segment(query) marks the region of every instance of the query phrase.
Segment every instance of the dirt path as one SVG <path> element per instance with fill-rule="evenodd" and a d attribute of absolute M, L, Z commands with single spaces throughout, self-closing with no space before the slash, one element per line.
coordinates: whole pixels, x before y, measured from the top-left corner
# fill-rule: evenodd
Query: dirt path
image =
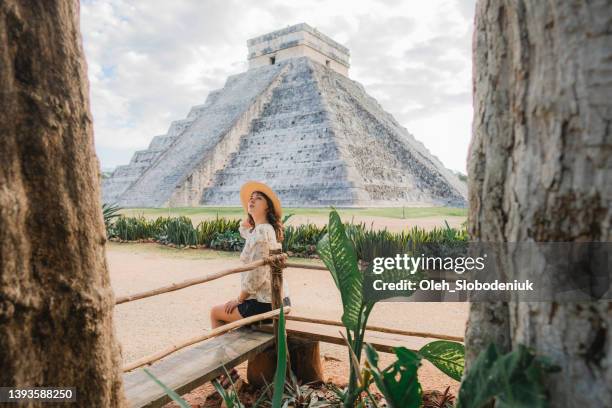
<path fill-rule="evenodd" d="M 210 329 L 209 312 L 212 306 L 234 297 L 239 291 L 239 276 L 229 276 L 218 280 L 173 292 L 117 306 L 115 310 L 115 325 L 122 352 L 123 364 L 163 349 L 178 341 L 203 333 Z M 168 248 L 155 244 L 124 244 L 108 243 L 107 255 L 112 285 L 116 296 L 126 295 L 184 280 L 239 264 L 238 254 L 201 250 L 184 250 Z M 468 312 L 468 303 L 404 303 L 378 303 L 368 322 L 373 325 L 457 335 L 463 335 Z M 292 314 L 339 320 L 341 315 L 341 304 L 338 292 L 328 272 L 324 271 L 296 269 L 289 268 L 285 274 L 288 284 L 293 307 Z M 346 348 L 323 343 L 321 348 L 326 377 L 341 385 L 347 381 L 348 365 Z M 444 389 L 447 385 L 456 390 L 458 384 L 439 372 L 426 362 L 420 370 L 420 380 L 424 389 Z M 204 387 L 188 395 L 189 402 L 198 403 L 212 389 Z M 391 355 L 383 355 L 383 364 L 391 361 Z M 245 377 L 244 365 L 239 368 Z"/>

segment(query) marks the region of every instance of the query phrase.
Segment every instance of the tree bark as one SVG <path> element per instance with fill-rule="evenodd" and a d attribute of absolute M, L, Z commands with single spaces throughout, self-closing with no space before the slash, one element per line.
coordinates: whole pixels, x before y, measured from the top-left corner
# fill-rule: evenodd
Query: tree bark
<path fill-rule="evenodd" d="M 322 363 L 320 357 L 320 349 L 318 341 L 307 340 L 288 337 L 287 341 L 289 354 L 289 361 L 291 361 L 291 369 L 297 380 L 301 384 L 324 381 L 324 373 Z M 274 347 L 270 348 L 250 359 L 249 358 L 247 369 L 247 379 L 250 385 L 260 388 L 273 382 L 276 369 L 277 353 Z"/>
<path fill-rule="evenodd" d="M 123 395 L 119 347 L 115 339 L 112 319 L 114 303 L 105 257 L 105 233 L 100 201 L 98 162 L 94 152 L 92 122 L 89 106 L 88 83 L 79 27 L 79 6 L 77 1 L 43 0 L 36 1 L 4 0 L 0 3 L 0 164 L 0 385 L 20 387 L 75 387 L 78 407 L 122 407 L 126 405 Z M 29 402 L 26 406 L 44 406 L 39 402 Z"/>
<path fill-rule="evenodd" d="M 612 175 L 612 30 L 612 2 L 608 0 L 580 1 L 553 0 L 545 2 L 536 0 L 526 1 L 481 0 L 477 3 L 473 47 L 473 71 L 474 101 L 473 135 L 469 155 L 469 232 L 474 240 L 488 242 L 611 241 Z M 466 335 L 467 369 L 484 346 L 493 341 L 506 351 L 521 343 L 532 347 L 539 353 L 547 355 L 562 368 L 562 372 L 549 376 L 550 406 L 582 407 L 612 406 L 612 306 L 609 301 L 585 303 L 472 303 Z M 528 267 L 528 273 L 537 274 L 538 270 Z M 511 261 L 509 253 L 504 261 Z"/>

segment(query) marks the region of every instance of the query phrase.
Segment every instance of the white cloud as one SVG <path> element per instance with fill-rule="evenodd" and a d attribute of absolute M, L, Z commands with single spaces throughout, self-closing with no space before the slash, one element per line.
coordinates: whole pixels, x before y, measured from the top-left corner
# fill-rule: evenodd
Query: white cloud
<path fill-rule="evenodd" d="M 351 52 L 350 77 L 362 83 L 373 97 L 450 168 L 465 171 L 465 158 L 471 130 L 471 40 L 474 0 L 440 0 L 425 2 L 409 2 L 397 0 L 343 1 L 306 0 L 289 2 L 278 0 L 261 0 L 254 2 L 236 0 L 178 1 L 150 0 L 143 2 L 123 0 L 88 0 L 81 5 L 81 26 L 88 63 L 97 152 L 104 168 L 127 163 L 133 151 L 146 148 L 153 135 L 165 133 L 171 121 L 185 117 L 191 106 L 203 103 L 210 91 L 221 87 L 228 76 L 246 70 L 246 39 L 299 22 L 306 22 L 348 47 Z"/>

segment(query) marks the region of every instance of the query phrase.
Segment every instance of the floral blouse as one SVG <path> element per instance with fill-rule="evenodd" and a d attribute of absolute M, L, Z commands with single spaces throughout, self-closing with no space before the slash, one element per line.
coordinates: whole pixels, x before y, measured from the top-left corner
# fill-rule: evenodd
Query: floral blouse
<path fill-rule="evenodd" d="M 240 259 L 244 264 L 256 261 L 269 256 L 269 251 L 273 249 L 281 249 L 282 245 L 276 241 L 275 231 L 272 225 L 266 223 L 257 225 L 254 229 L 251 230 L 242 226 L 239 227 L 240 234 L 246 241 L 240 257 Z M 271 286 L 270 265 L 264 265 L 257 268 L 241 273 L 241 290 L 248 292 L 250 296 L 246 299 L 255 299 L 260 302 L 267 303 L 271 303 Z M 283 281 L 283 297 L 288 297 L 288 289 L 285 281 Z"/>

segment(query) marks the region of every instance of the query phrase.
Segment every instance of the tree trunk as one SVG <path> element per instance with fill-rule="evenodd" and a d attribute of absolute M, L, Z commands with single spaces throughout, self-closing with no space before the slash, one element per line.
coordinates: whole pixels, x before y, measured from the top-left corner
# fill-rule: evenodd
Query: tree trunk
<path fill-rule="evenodd" d="M 612 2 L 608 0 L 578 1 L 556 0 L 546 1 L 519 1 L 481 0 L 477 5 L 473 48 L 474 68 L 474 108 L 473 135 L 469 156 L 469 231 L 473 239 L 485 242 L 611 241 L 612 175 L 612 33 Z M 548 379 L 552 406 L 583 407 L 612 406 L 612 304 L 602 301 L 581 304 L 539 303 L 472 303 L 466 335 L 467 369 L 483 346 L 493 341 L 507 351 L 520 343 L 533 347 L 537 352 L 551 357 L 563 370 Z M 540 271 L 526 267 L 533 276 Z"/>
<path fill-rule="evenodd" d="M 289 359 L 293 373 L 299 383 L 304 384 L 324 381 L 324 372 L 320 357 L 320 351 L 319 342 L 288 337 L 287 341 L 288 343 Z M 249 358 L 247 369 L 247 379 L 250 385 L 260 388 L 273 382 L 276 369 L 277 353 L 274 347 L 270 348 L 250 359 Z"/>
<path fill-rule="evenodd" d="M 286 337 L 287 341 L 287 373 L 292 371 L 300 383 L 304 384 L 312 382 L 323 381 L 323 369 L 321 364 L 319 342 L 315 341 L 305 341 L 298 339 Z M 275 374 L 278 350 L 278 344 L 276 341 L 274 347 L 263 352 L 248 361 L 247 378 L 250 384 L 259 387 L 272 382 Z M 280 308 L 284 298 L 283 287 L 283 277 L 284 261 L 283 265 L 272 264 L 270 269 L 271 277 L 271 306 L 273 310 Z M 273 333 L 278 340 L 278 319 L 273 320 Z M 282 250 L 270 250 L 270 256 L 282 254 Z"/>
<path fill-rule="evenodd" d="M 89 106 L 88 83 L 79 27 L 79 6 L 77 1 L 43 0 L 36 1 L 2 0 L 0 8 L 0 164 L 0 385 L 23 387 L 75 387 L 78 407 L 125 407 L 120 366 L 120 349 L 115 339 L 112 319 L 114 303 L 105 257 L 105 233 L 100 201 L 98 162 L 94 152 L 92 122 Z M 28 406 L 42 406 L 46 403 L 30 402 Z"/>

